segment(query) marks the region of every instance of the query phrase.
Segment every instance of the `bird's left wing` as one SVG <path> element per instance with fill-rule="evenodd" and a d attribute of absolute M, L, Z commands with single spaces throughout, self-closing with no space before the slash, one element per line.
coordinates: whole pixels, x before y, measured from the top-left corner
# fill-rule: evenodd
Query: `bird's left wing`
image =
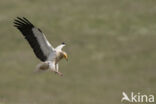
<path fill-rule="evenodd" d="M 48 41 L 45 36 L 40 29 L 35 27 L 30 21 L 23 17 L 24 18 L 17 17 L 14 22 L 14 26 L 22 33 L 25 38 L 29 43 L 33 50 L 36 56 L 42 61 L 46 61 L 48 58 L 50 54 L 51 53 L 55 50 L 54 49 Z"/>

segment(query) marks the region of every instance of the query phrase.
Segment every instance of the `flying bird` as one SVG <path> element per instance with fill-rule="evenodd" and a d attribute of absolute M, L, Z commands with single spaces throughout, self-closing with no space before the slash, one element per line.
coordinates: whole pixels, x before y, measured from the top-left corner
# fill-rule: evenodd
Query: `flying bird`
<path fill-rule="evenodd" d="M 64 59 L 68 60 L 68 56 L 66 52 L 61 49 L 65 46 L 67 45 L 64 42 L 56 47 L 56 48 L 53 47 L 46 38 L 43 32 L 38 28 L 33 25 L 29 20 L 24 17 L 20 18 L 21 17 L 17 17 L 14 21 L 14 25 L 22 34 L 28 42 L 31 47 L 33 50 L 37 58 L 39 58 L 42 62 L 37 65 L 36 70 L 36 71 L 40 71 L 49 70 L 56 73 L 61 76 L 64 75 L 60 72 L 59 71 L 59 67 L 58 63 L 61 59 L 66 58 Z"/>

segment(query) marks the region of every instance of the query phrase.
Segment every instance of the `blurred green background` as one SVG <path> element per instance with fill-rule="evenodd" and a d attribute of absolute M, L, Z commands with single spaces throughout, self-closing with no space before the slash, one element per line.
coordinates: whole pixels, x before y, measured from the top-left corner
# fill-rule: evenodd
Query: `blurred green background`
<path fill-rule="evenodd" d="M 128 95 L 132 92 L 144 94 L 152 94 L 156 95 L 156 0 L 1 0 L 0 3 L 0 104 L 121 104 L 122 92 L 125 91 Z M 34 53 L 21 34 L 17 29 L 13 27 L 13 20 L 18 16 L 27 17 L 34 25 L 40 28 L 46 35 L 48 39 L 52 44 L 55 47 L 61 43 L 66 42 L 68 46 L 63 49 L 69 54 L 69 62 L 62 60 L 60 63 L 60 71 L 64 73 L 64 77 L 60 77 L 52 73 L 48 73 L 48 72 L 37 74 L 33 72 L 36 66 L 40 62 L 34 55 Z"/>

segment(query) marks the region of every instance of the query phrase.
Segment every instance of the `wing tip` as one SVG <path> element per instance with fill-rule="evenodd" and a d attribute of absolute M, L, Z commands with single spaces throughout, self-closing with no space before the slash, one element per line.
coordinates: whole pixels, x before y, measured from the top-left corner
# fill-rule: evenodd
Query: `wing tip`
<path fill-rule="evenodd" d="M 61 43 L 64 45 L 66 45 L 66 43 L 64 42 Z"/>
<path fill-rule="evenodd" d="M 21 17 L 17 16 L 14 20 L 13 23 L 15 27 L 20 27 L 26 25 L 28 25 L 34 27 L 34 25 L 25 17 Z"/>

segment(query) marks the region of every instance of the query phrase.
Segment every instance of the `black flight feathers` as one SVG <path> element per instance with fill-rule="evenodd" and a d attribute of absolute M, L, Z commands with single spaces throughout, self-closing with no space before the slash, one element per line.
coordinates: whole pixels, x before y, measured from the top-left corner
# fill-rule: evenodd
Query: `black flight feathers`
<path fill-rule="evenodd" d="M 15 22 L 13 22 L 15 27 L 19 28 L 19 29 L 24 27 L 25 26 L 29 27 L 30 28 L 34 27 L 34 25 L 28 20 L 24 17 L 22 18 L 18 17 L 13 21 Z"/>
<path fill-rule="evenodd" d="M 34 34 L 32 29 L 34 28 L 34 25 L 28 20 L 24 17 L 23 18 L 17 17 L 14 21 L 14 23 L 13 21 L 15 27 L 19 30 L 28 42 L 29 44 L 33 50 L 36 56 L 42 61 L 46 61 L 47 57 L 44 53 L 43 51 L 45 50 L 42 50 L 40 44 L 41 46 L 41 44 L 35 35 L 35 32 Z M 42 31 L 40 30 L 39 30 L 40 32 Z"/>
<path fill-rule="evenodd" d="M 36 56 L 42 61 L 46 61 L 48 57 L 48 55 L 47 57 L 44 53 L 45 50 L 42 49 L 41 46 L 42 43 L 40 43 L 36 36 L 39 34 L 33 32 L 33 28 L 36 28 L 29 20 L 24 17 L 20 18 L 21 17 L 17 17 L 14 21 L 14 23 L 13 21 L 15 27 L 19 30 L 28 42 L 31 47 L 33 50 Z M 38 30 L 42 33 L 40 29 L 38 27 Z M 64 41 L 62 44 L 65 45 Z"/>

